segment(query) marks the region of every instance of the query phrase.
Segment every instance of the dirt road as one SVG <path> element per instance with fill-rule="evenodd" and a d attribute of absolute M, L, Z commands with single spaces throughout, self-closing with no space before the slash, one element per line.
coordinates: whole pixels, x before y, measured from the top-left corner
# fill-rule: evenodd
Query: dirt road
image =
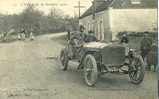
<path fill-rule="evenodd" d="M 130 84 L 128 75 L 123 75 L 107 74 L 102 76 L 98 81 L 97 85 L 92 88 L 88 87 L 84 82 L 82 72 L 76 72 L 77 64 L 75 63 L 70 63 L 68 71 L 64 71 L 60 70 L 60 64 L 57 58 L 58 54 L 59 56 L 60 49 L 65 46 L 59 44 L 56 40 L 53 40 L 53 38 L 64 34 L 53 34 L 49 35 L 45 35 L 36 37 L 34 41 L 28 41 L 30 40 L 22 41 L 18 41 L 11 43 L 6 43 L 0 44 L 0 55 L 1 53 L 0 62 L 0 99 L 157 99 L 157 73 L 151 72 L 146 72 L 145 79 L 141 85 L 133 85 L 131 82 Z"/>

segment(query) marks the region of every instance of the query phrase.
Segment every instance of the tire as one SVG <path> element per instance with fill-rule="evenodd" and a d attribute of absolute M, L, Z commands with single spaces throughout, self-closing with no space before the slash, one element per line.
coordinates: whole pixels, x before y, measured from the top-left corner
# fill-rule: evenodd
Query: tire
<path fill-rule="evenodd" d="M 141 56 L 137 57 L 134 57 L 131 61 L 131 63 L 129 67 L 129 75 L 130 79 L 133 84 L 139 84 L 143 81 L 144 77 L 144 73 L 145 69 L 144 62 Z"/>
<path fill-rule="evenodd" d="M 94 56 L 90 55 L 89 53 L 88 55 L 86 55 L 84 62 L 84 79 L 86 84 L 91 87 L 92 85 L 93 87 L 96 83 L 98 78 L 98 72 L 96 60 L 95 60 Z"/>
<path fill-rule="evenodd" d="M 62 64 L 62 70 L 66 71 L 68 66 L 68 61 L 69 61 L 68 57 L 63 49 L 60 54 L 60 60 Z"/>

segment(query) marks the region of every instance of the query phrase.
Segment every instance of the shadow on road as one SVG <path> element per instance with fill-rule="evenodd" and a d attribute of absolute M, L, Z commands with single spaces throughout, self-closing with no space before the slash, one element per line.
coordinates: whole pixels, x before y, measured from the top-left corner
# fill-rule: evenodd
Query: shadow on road
<path fill-rule="evenodd" d="M 48 60 L 57 60 L 59 58 L 57 57 L 50 56 L 45 58 Z"/>

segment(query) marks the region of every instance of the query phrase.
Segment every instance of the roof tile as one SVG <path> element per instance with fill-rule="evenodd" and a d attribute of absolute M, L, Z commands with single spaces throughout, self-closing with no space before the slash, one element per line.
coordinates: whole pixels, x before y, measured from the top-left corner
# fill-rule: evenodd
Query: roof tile
<path fill-rule="evenodd" d="M 106 10 L 108 7 L 112 7 L 118 9 L 134 8 L 157 8 L 158 4 L 158 0 L 141 0 L 141 3 L 139 4 L 133 4 L 131 0 L 94 0 L 96 1 L 95 4 L 96 2 L 95 6 L 96 4 L 95 9 L 95 13 Z M 85 13 L 79 18 L 83 18 L 92 14 L 93 12 L 93 5 L 89 8 L 87 8 L 89 9 L 85 11 L 87 12 L 83 12 Z"/>

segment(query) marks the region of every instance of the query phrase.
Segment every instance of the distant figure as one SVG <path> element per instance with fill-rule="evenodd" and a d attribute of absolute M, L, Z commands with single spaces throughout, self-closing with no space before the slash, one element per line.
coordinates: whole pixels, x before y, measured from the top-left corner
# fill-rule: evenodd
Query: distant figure
<path fill-rule="evenodd" d="M 3 40 L 6 41 L 7 39 L 7 32 L 3 33 Z"/>
<path fill-rule="evenodd" d="M 68 32 L 67 39 L 70 40 L 70 35 L 71 37 L 70 33 L 70 29 L 69 31 L 68 29 L 67 34 Z"/>
<path fill-rule="evenodd" d="M 152 39 L 149 39 L 151 38 L 147 36 L 149 35 L 145 34 L 143 39 L 142 39 L 140 47 L 141 53 L 142 58 L 145 59 L 145 57 L 149 52 L 151 49 L 152 43 Z"/>
<path fill-rule="evenodd" d="M 34 40 L 34 37 L 32 32 L 30 32 L 30 40 Z"/>
<path fill-rule="evenodd" d="M 20 38 L 18 39 L 23 40 L 25 39 L 25 35 L 26 33 L 25 29 L 22 29 L 20 33 Z"/>
<path fill-rule="evenodd" d="M 123 38 L 122 36 L 120 44 L 121 43 L 126 43 L 127 44 L 129 42 L 127 37 L 126 34 L 123 34 Z"/>

